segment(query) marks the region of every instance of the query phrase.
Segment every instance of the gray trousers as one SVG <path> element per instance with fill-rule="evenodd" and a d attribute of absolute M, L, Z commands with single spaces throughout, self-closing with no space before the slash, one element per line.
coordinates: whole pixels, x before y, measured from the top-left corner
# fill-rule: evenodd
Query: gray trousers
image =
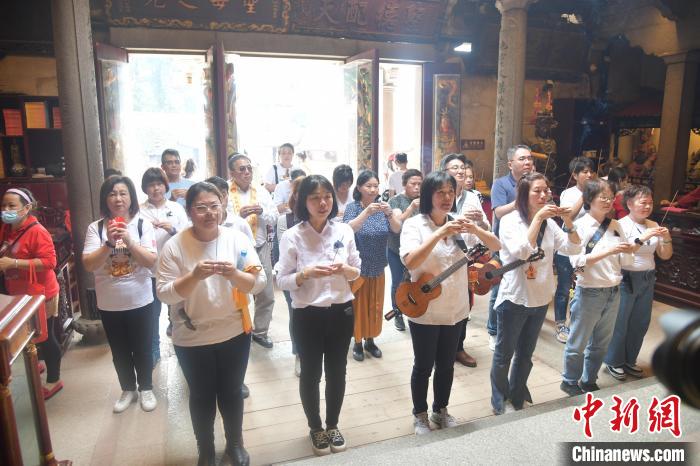
<path fill-rule="evenodd" d="M 272 316 L 274 305 L 274 295 L 271 260 L 271 252 L 272 246 L 269 242 L 265 242 L 261 247 L 256 247 L 256 251 L 262 264 L 267 278 L 267 282 L 265 288 L 260 292 L 254 296 L 255 308 L 254 307 L 253 332 L 256 335 L 266 335 L 268 331 Z"/>

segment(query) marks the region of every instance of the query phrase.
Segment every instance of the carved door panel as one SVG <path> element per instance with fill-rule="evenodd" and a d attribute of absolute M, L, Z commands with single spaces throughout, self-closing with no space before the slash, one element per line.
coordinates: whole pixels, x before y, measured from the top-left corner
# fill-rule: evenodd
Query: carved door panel
<path fill-rule="evenodd" d="M 461 89 L 460 78 L 460 68 L 458 64 L 450 63 L 435 64 L 429 62 L 423 66 L 423 128 L 422 159 L 421 168 L 425 174 L 437 169 L 444 155 L 454 152 L 460 153 L 460 118 L 461 110 L 460 93 Z"/>
<path fill-rule="evenodd" d="M 378 123 L 379 75 L 379 64 L 377 49 L 373 49 L 345 60 L 345 106 L 347 114 L 348 142 L 348 151 L 350 160 L 355 161 L 354 166 L 358 174 L 360 170 L 367 169 L 378 171 L 378 135 L 379 127 Z"/>

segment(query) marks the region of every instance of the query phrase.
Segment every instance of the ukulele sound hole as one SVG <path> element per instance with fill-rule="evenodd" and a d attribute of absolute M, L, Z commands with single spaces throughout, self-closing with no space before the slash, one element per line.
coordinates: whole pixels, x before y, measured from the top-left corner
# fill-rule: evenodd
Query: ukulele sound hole
<path fill-rule="evenodd" d="M 490 280 L 491 279 L 493 279 L 493 275 L 491 271 L 485 273 L 485 277 Z"/>
<path fill-rule="evenodd" d="M 431 290 L 430 286 L 426 284 L 425 284 L 421 287 L 421 291 L 425 293 L 429 293 Z"/>

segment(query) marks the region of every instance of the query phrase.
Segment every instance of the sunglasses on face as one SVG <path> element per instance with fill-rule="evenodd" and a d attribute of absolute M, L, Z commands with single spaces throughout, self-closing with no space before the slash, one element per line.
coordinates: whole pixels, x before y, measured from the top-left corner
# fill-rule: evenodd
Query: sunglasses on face
<path fill-rule="evenodd" d="M 243 165 L 238 168 L 237 171 L 241 173 L 250 172 L 252 173 L 253 169 L 253 167 L 249 165 Z"/>

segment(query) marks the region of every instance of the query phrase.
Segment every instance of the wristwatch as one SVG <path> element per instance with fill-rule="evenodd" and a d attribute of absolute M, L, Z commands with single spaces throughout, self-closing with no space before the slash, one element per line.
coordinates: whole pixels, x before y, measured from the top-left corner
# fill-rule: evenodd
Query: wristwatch
<path fill-rule="evenodd" d="M 576 225 L 574 224 L 573 223 L 572 228 L 569 229 L 564 223 L 562 226 L 562 230 L 566 233 L 572 233 L 576 231 L 577 229 Z"/>
<path fill-rule="evenodd" d="M 107 246 L 112 249 L 116 248 L 115 247 L 115 245 L 108 240 L 107 240 L 103 243 Z"/>
<path fill-rule="evenodd" d="M 643 246 L 644 242 L 638 237 L 634 239 L 634 243 L 635 243 L 640 246 Z"/>

